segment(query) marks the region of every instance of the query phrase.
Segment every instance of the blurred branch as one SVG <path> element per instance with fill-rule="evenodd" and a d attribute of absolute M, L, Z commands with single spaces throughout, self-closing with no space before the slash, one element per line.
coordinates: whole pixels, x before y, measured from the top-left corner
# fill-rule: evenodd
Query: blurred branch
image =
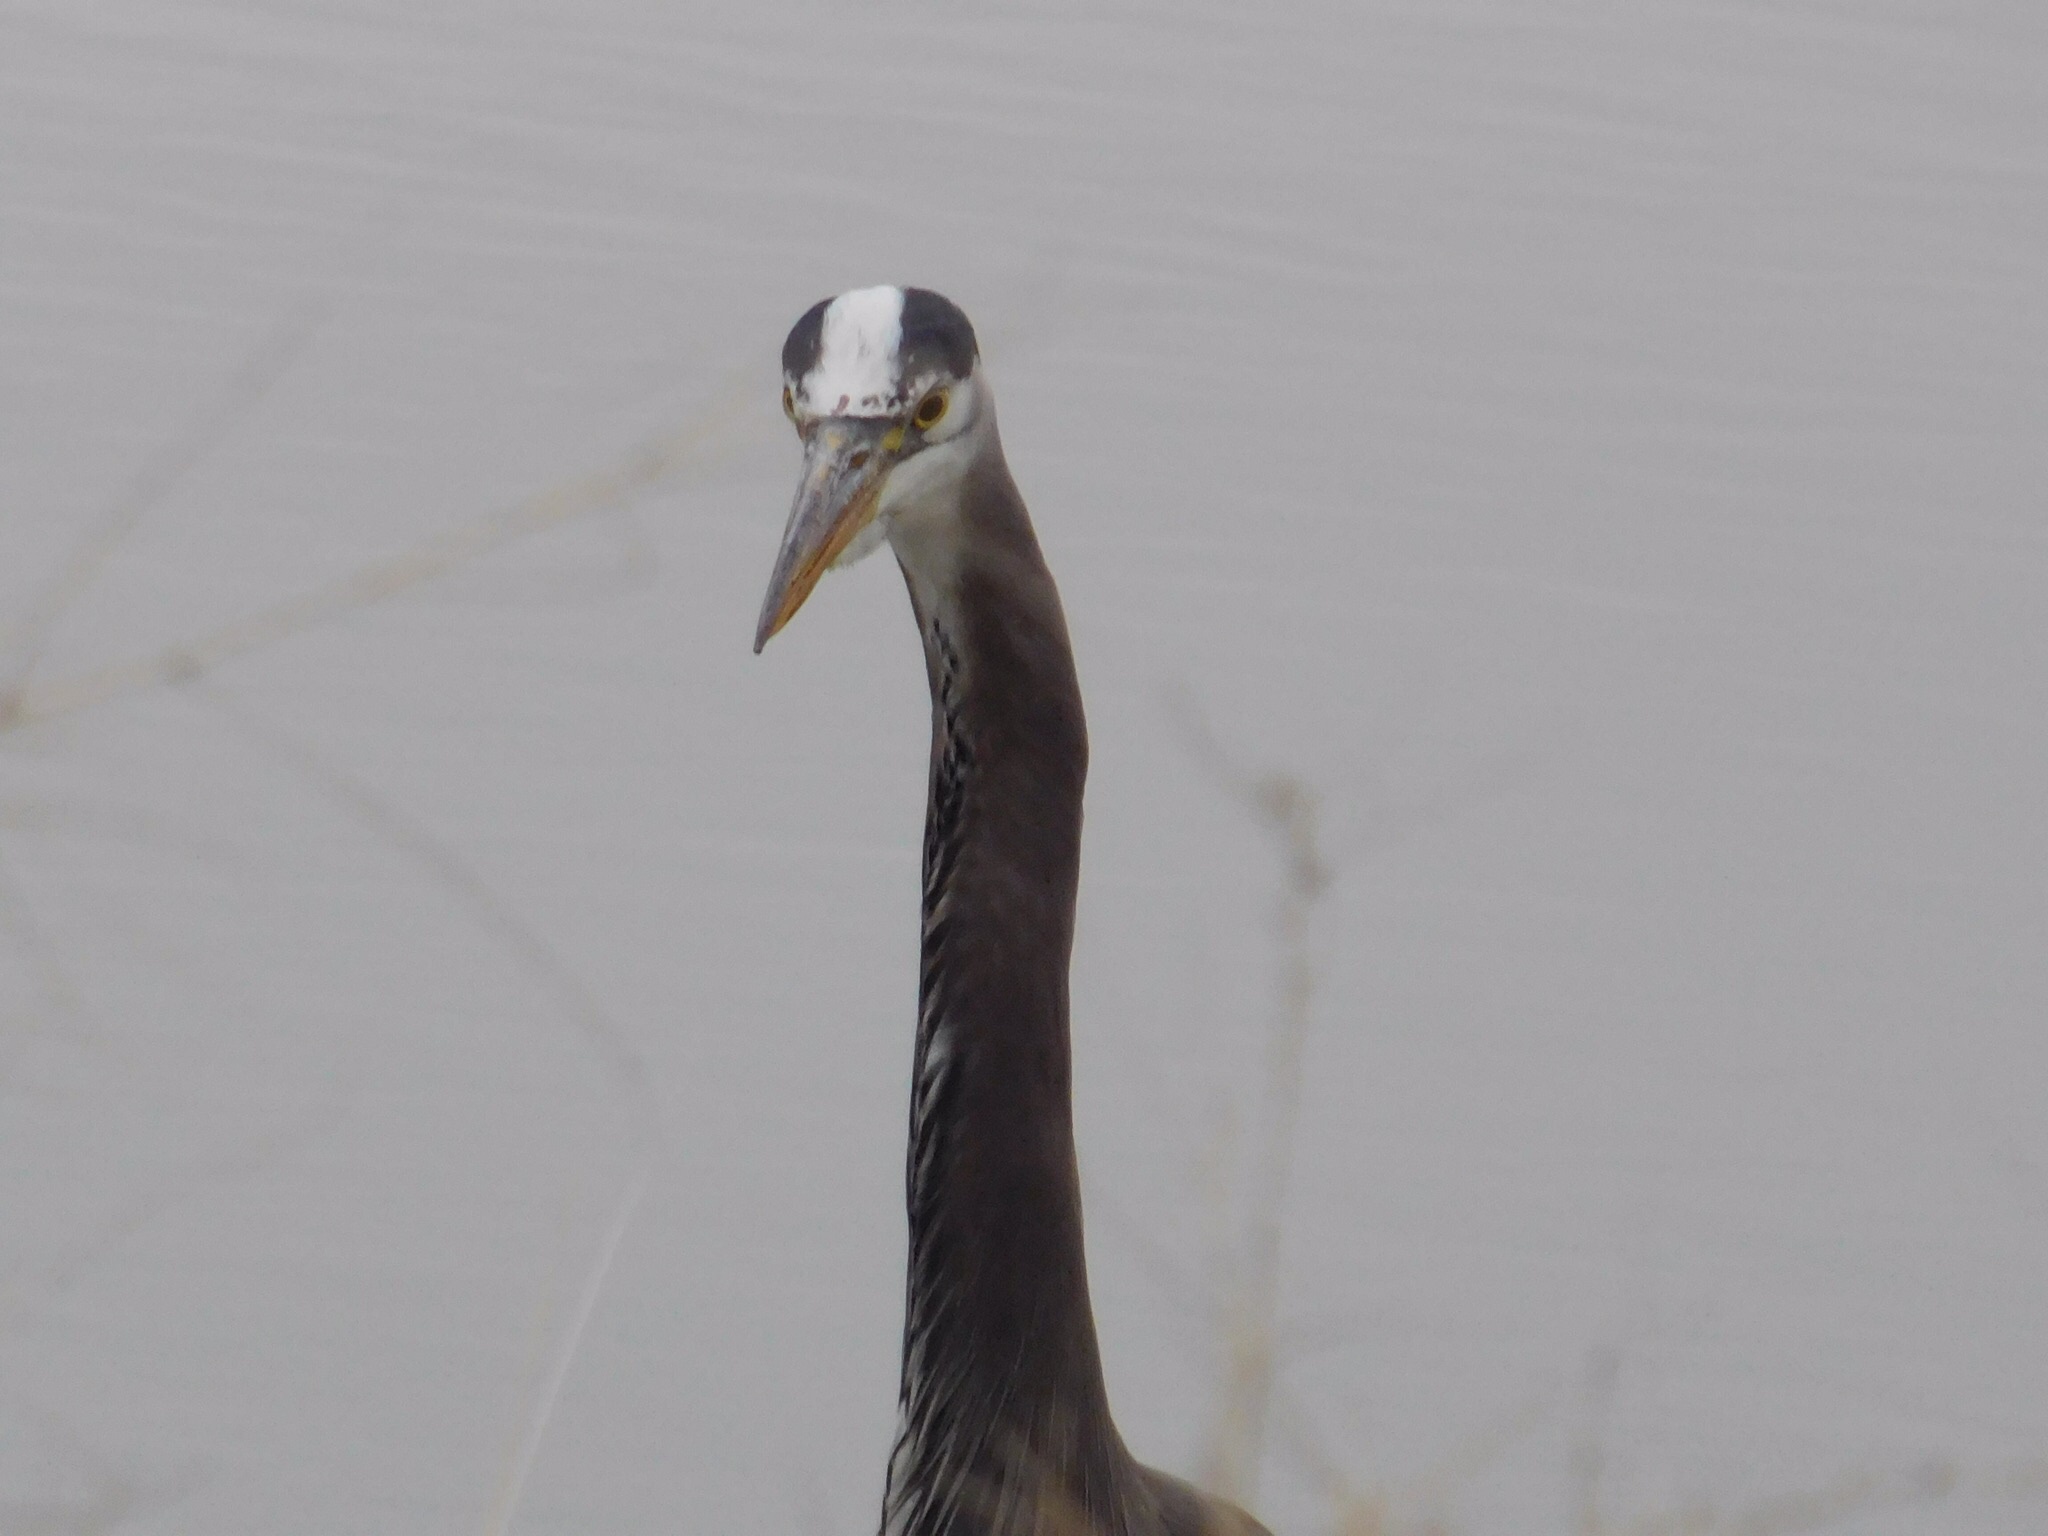
<path fill-rule="evenodd" d="M 287 314 L 262 339 L 184 430 L 149 457 L 78 541 L 0 645 L 0 723 L 7 722 L 44 653 L 50 635 L 65 613 L 85 594 L 147 512 L 171 495 L 263 400 L 303 354 L 332 311 L 326 303 L 307 304 Z"/>
<path fill-rule="evenodd" d="M 47 1298 L 60 1297 L 128 1241 L 170 1211 L 203 1190 L 266 1174 L 294 1153 L 314 1144 L 344 1121 L 348 1098 L 346 1086 L 334 1085 L 306 1112 L 287 1123 L 257 1134 L 190 1164 L 163 1169 L 143 1188 L 129 1193 L 87 1235 L 62 1245 L 32 1276 L 16 1277 L 0 1288 L 0 1338 L 8 1334 L 32 1290 Z M 0 1536 L 11 1536 L 13 1528 L 0 1521 Z"/>
<path fill-rule="evenodd" d="M 1182 699 L 1176 712 L 1196 757 L 1264 832 L 1280 858 L 1280 888 L 1273 916 L 1279 971 L 1276 1001 L 1268 1032 L 1260 1118 L 1247 1184 L 1244 1222 L 1225 1320 L 1226 1361 L 1217 1423 L 1204 1459 L 1203 1479 L 1214 1492 L 1242 1504 L 1254 1503 L 1265 1452 L 1278 1364 L 1277 1318 L 1286 1207 L 1296 1148 L 1307 1043 L 1312 1021 L 1316 978 L 1310 942 L 1312 919 L 1334 876 L 1321 850 L 1316 796 L 1303 780 L 1284 772 L 1251 773 L 1226 749 L 1193 706 Z"/>
<path fill-rule="evenodd" d="M 0 933 L 27 964 L 40 998 L 42 1012 L 57 1019 L 75 1020 L 83 1014 L 82 998 L 74 979 L 53 952 L 15 878 L 7 849 L 0 845 Z M 0 1081 L 4 1079 L 12 1060 L 12 1052 L 0 1057 Z"/>
<path fill-rule="evenodd" d="M 508 1529 L 604 1285 L 651 1178 L 662 1137 L 660 1104 L 648 1068 L 618 1023 L 557 949 L 510 906 L 455 848 L 357 776 L 265 720 L 216 687 L 199 684 L 192 691 L 249 739 L 427 874 L 488 933 L 502 943 L 596 1057 L 624 1101 L 635 1168 L 618 1195 L 528 1407 L 484 1529 L 498 1536 Z"/>
<path fill-rule="evenodd" d="M 1581 1419 L 1570 1452 L 1569 1466 L 1576 1536 L 1606 1536 L 1607 1526 L 1602 1510 L 1602 1489 L 1607 1470 L 1609 1429 L 1620 1378 L 1621 1354 L 1610 1346 L 1594 1349 L 1588 1357 L 1581 1395 Z"/>
<path fill-rule="evenodd" d="M 105 1536 L 145 1515 L 170 1508 L 196 1488 L 201 1480 L 190 1471 L 150 1483 L 115 1468 L 108 1458 L 52 1418 L 41 1425 L 41 1434 L 56 1445 L 44 1457 L 62 1490 L 44 1498 L 0 1497 L 0 1532 L 7 1536 Z"/>
<path fill-rule="evenodd" d="M 457 527 L 334 580 L 138 658 L 41 683 L 26 679 L 0 694 L 0 733 L 76 714 L 118 698 L 203 677 L 228 662 L 433 582 L 507 545 L 550 528 L 612 509 L 672 477 L 729 428 L 746 398 L 741 380 L 734 380 L 699 419 L 640 445 L 609 467 L 572 479 L 524 502 Z"/>

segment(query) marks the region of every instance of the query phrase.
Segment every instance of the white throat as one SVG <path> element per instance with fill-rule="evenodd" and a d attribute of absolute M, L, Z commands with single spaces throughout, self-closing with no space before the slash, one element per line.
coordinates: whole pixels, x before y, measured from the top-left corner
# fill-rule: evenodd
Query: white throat
<path fill-rule="evenodd" d="M 993 400 L 978 367 L 973 376 L 953 386 L 949 417 L 956 429 L 894 466 L 884 484 L 873 526 L 880 529 L 906 570 L 914 577 L 940 586 L 948 583 L 966 536 L 962 508 L 966 484 L 975 465 L 984 454 L 999 453 Z"/>

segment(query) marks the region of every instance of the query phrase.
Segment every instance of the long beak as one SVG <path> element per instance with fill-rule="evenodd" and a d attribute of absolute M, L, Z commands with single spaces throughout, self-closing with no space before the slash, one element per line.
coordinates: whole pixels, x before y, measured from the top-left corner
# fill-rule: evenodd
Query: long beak
<path fill-rule="evenodd" d="M 900 441 L 900 432 L 889 419 L 835 417 L 817 423 L 807 438 L 802 477 L 764 601 L 754 647 L 757 654 L 800 608 L 823 574 L 875 515 L 882 478 Z"/>

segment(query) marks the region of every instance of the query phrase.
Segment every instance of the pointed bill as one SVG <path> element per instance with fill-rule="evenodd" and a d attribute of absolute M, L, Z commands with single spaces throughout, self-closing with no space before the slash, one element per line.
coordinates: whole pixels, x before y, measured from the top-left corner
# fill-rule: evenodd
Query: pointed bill
<path fill-rule="evenodd" d="M 761 612 L 755 643 L 756 654 L 785 625 L 803 603 L 822 576 L 875 516 L 882 477 L 901 432 L 890 420 L 837 417 L 819 422 L 807 436 L 803 473 Z"/>

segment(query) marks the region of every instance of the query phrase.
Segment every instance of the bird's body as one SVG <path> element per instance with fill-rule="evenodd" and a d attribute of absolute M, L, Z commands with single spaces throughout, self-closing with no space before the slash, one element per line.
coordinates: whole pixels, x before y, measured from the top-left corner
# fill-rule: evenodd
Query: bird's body
<path fill-rule="evenodd" d="M 757 647 L 789 618 L 826 565 L 890 541 L 902 569 L 923 641 L 932 701 L 932 742 L 924 859 L 922 960 L 907 1166 L 910 1249 L 897 1443 L 889 1465 L 882 1536 L 1258 1536 L 1264 1529 L 1234 1507 L 1137 1463 L 1124 1447 L 1108 1408 L 1088 1291 L 1070 1096 L 1068 988 L 1087 748 L 1081 698 L 1059 597 L 1003 454 L 970 325 L 948 301 L 920 290 L 880 289 L 844 295 L 807 313 L 785 346 L 786 404 L 806 442 L 806 472 L 762 618 Z"/>

